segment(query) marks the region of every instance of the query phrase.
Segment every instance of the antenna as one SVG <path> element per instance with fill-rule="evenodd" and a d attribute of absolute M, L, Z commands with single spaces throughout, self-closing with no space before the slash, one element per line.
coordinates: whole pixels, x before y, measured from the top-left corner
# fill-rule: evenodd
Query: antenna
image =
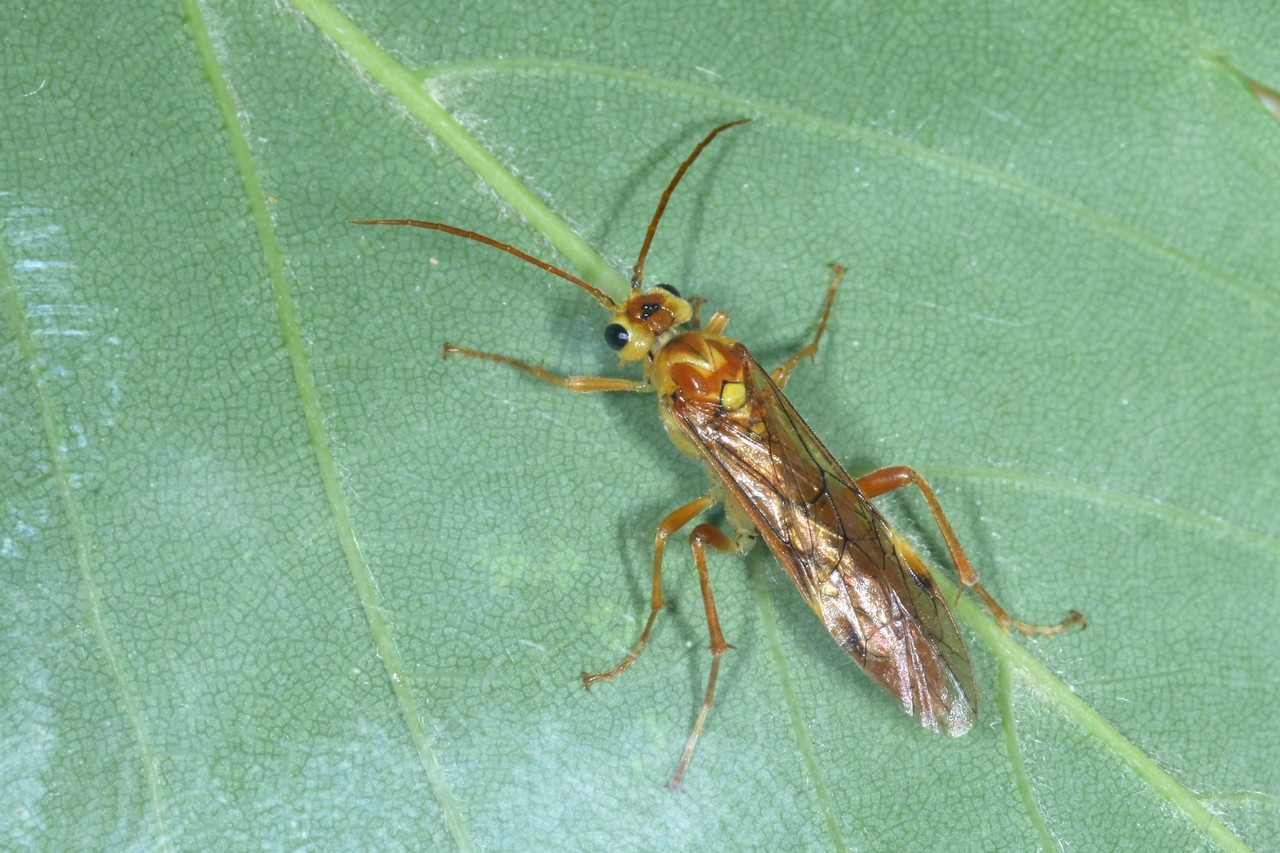
<path fill-rule="evenodd" d="M 510 254 L 545 271 L 553 274 L 587 291 L 603 306 L 610 311 L 616 311 L 619 305 L 605 293 L 582 279 L 511 245 L 476 232 L 443 223 L 410 219 L 376 219 L 372 220 L 351 220 L 350 224 L 408 226 L 439 231 L 481 243 Z"/>
<path fill-rule="evenodd" d="M 631 276 L 631 288 L 635 291 L 640 290 L 643 282 L 643 268 L 659 222 L 664 213 L 672 193 L 690 167 L 708 145 L 723 131 L 752 121 L 752 118 L 743 118 L 716 127 L 698 144 L 680 166 L 662 195 L 656 210 L 647 230 L 645 238 Z"/>

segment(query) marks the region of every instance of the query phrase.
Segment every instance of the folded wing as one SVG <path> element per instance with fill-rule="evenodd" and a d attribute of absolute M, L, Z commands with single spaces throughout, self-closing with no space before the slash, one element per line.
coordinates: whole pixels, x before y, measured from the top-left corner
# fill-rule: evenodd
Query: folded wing
<path fill-rule="evenodd" d="M 745 368 L 746 404 L 736 410 L 685 401 L 677 395 L 665 402 L 730 498 L 736 499 L 829 632 L 868 675 L 899 699 L 904 709 L 926 727 L 956 736 L 970 730 L 976 717 L 976 687 L 970 661 L 949 610 L 926 568 L 811 431 L 757 361 L 738 344 Z"/>

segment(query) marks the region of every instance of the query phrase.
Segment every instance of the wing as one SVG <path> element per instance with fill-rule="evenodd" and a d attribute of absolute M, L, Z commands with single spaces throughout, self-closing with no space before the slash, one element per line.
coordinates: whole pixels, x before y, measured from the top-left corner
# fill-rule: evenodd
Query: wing
<path fill-rule="evenodd" d="M 789 576 L 834 637 L 862 669 L 900 701 L 904 709 L 926 727 L 958 737 L 971 728 L 977 715 L 976 686 L 970 661 L 947 604 L 921 560 L 857 486 L 792 407 L 766 371 L 739 343 L 735 345 L 744 366 L 745 404 L 736 410 L 688 401 L 676 394 L 667 401 L 672 413 L 728 494 L 739 502 Z"/>

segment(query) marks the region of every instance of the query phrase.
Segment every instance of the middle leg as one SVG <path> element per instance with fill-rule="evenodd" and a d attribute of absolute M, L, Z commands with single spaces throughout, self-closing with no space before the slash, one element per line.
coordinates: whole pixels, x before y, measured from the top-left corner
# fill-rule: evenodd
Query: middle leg
<path fill-rule="evenodd" d="M 710 647 L 712 662 L 703 702 L 685 746 L 677 769 L 668 783 L 668 788 L 680 791 L 682 778 L 688 767 L 710 711 L 714 703 L 715 690 L 721 658 L 726 651 L 733 647 L 725 641 L 720 625 L 715 605 L 706 562 L 707 547 L 721 552 L 742 552 L 754 539 L 742 535 L 736 541 L 711 524 L 701 524 L 694 529 L 690 539 L 700 583 L 710 638 Z"/>
<path fill-rule="evenodd" d="M 647 643 L 658 613 L 664 605 L 661 588 L 661 575 L 666 543 L 670 536 L 715 504 L 715 498 L 709 494 L 700 497 L 680 507 L 671 513 L 659 524 L 655 536 L 652 576 L 651 605 L 647 621 L 637 643 L 623 661 L 611 670 L 600 673 L 581 673 L 584 688 L 589 689 L 595 682 L 615 678 L 627 670 L 635 661 Z"/>

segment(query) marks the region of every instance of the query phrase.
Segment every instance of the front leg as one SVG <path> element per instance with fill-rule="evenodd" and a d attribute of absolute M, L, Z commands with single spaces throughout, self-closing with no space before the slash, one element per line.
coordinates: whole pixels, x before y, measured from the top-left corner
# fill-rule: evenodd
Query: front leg
<path fill-rule="evenodd" d="M 829 285 L 824 306 L 816 332 L 810 343 L 794 354 L 773 371 L 771 378 L 780 389 L 785 387 L 794 368 L 804 359 L 816 355 L 820 341 L 826 329 L 838 287 L 846 268 L 832 262 L 830 266 L 832 273 L 832 279 Z"/>
<path fill-rule="evenodd" d="M 442 355 L 446 358 L 454 354 L 472 358 L 507 364 L 543 381 L 572 392 L 624 391 L 641 392 L 651 391 L 652 387 L 647 380 L 632 380 L 619 377 L 576 376 L 562 377 L 541 367 L 509 357 L 497 354 L 472 350 L 445 343 L 442 349 Z"/>

